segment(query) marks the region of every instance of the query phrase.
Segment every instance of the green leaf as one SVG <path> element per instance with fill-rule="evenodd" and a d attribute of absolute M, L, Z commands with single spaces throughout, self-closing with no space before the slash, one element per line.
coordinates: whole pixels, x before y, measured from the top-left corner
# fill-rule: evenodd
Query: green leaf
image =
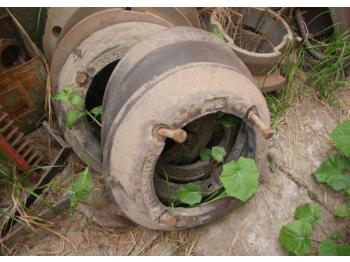
<path fill-rule="evenodd" d="M 92 190 L 92 176 L 90 172 L 88 167 L 81 172 L 76 175 L 79 177 L 78 179 L 71 189 L 72 194 L 70 206 L 69 210 L 72 212 L 76 209 L 78 202 L 83 200 L 87 200 L 91 190 Z"/>
<path fill-rule="evenodd" d="M 202 161 L 206 161 L 207 162 L 211 160 L 211 149 L 207 148 L 203 148 L 205 149 L 201 149 L 200 154 L 200 158 Z"/>
<path fill-rule="evenodd" d="M 336 147 L 338 149 L 345 155 L 349 157 L 350 157 L 350 120 L 345 120 L 334 129 L 330 136 Z"/>
<path fill-rule="evenodd" d="M 269 168 L 271 173 L 274 173 L 276 171 L 277 167 L 272 155 L 271 154 L 267 154 L 267 159 L 269 163 Z"/>
<path fill-rule="evenodd" d="M 212 34 L 218 38 L 222 41 L 225 42 L 225 40 L 224 35 L 220 32 L 218 28 L 215 27 L 212 31 Z"/>
<path fill-rule="evenodd" d="M 350 215 L 350 211 L 348 206 L 346 205 L 348 204 L 342 204 L 338 206 L 335 211 L 335 216 L 340 217 L 346 217 Z"/>
<path fill-rule="evenodd" d="M 219 163 L 220 163 L 224 161 L 224 157 L 226 156 L 226 151 L 223 147 L 215 146 L 216 147 L 212 147 L 211 152 L 211 156 L 213 160 Z"/>
<path fill-rule="evenodd" d="M 311 242 L 310 238 L 312 234 L 312 227 L 310 224 L 300 220 L 296 220 L 282 227 L 280 231 L 279 237 L 279 241 L 284 248 L 288 251 L 300 256 L 306 255 L 310 253 L 311 249 Z"/>
<path fill-rule="evenodd" d="M 188 183 L 188 184 L 181 185 L 176 192 L 176 195 L 179 200 L 183 203 L 190 205 L 193 205 L 201 202 L 202 198 L 202 195 L 200 186 L 197 185 L 192 183 Z"/>
<path fill-rule="evenodd" d="M 75 109 L 69 109 L 66 116 L 66 123 L 68 128 L 71 129 L 72 129 L 75 123 L 80 119 L 86 115 L 86 113 L 84 112 L 79 111 Z"/>
<path fill-rule="evenodd" d="M 333 240 L 325 240 L 320 244 L 318 248 L 318 252 L 320 256 L 349 256 L 350 254 L 350 245 L 343 243 L 338 244 Z"/>
<path fill-rule="evenodd" d="M 224 115 L 224 116 L 218 119 L 217 122 L 227 128 L 230 128 L 236 125 L 236 123 L 237 125 L 239 121 L 236 116 L 230 115 Z"/>
<path fill-rule="evenodd" d="M 329 237 L 332 239 L 337 240 L 341 239 L 342 236 L 340 232 L 338 231 L 333 231 L 329 233 Z"/>
<path fill-rule="evenodd" d="M 242 157 L 241 157 L 236 161 L 232 161 L 223 165 L 223 170 L 219 178 L 223 185 L 226 191 L 228 196 L 234 197 L 244 202 L 246 201 L 257 192 L 258 188 L 258 184 L 259 172 L 257 168 L 254 160 Z"/>
<path fill-rule="evenodd" d="M 65 87 L 65 88 L 56 94 L 53 98 L 54 101 L 61 101 L 67 103 L 71 105 L 82 106 L 80 107 L 84 106 L 84 101 L 82 97 L 74 91 L 72 87 L 68 86 Z"/>
<path fill-rule="evenodd" d="M 295 212 L 295 218 L 298 220 L 300 220 L 311 224 L 312 225 L 317 221 L 323 217 L 323 213 L 320 207 L 314 205 L 308 204 L 305 204 L 298 206 Z"/>
<path fill-rule="evenodd" d="M 320 167 L 315 171 L 314 175 L 318 182 L 326 183 L 335 190 L 338 191 L 346 188 L 350 186 L 350 176 L 349 172 L 350 166 L 350 159 L 344 156 L 340 155 L 334 155 L 322 163 Z"/>
<path fill-rule="evenodd" d="M 79 96 L 79 95 L 75 93 L 71 93 L 69 97 L 69 102 L 73 105 L 79 106 L 83 107 L 84 106 L 84 102 L 83 98 Z"/>
<path fill-rule="evenodd" d="M 346 192 L 349 197 L 350 195 L 350 187 L 346 189 Z"/>
<path fill-rule="evenodd" d="M 56 94 L 53 98 L 54 101 L 60 101 L 64 102 L 69 103 L 69 100 L 67 96 L 62 92 L 60 92 Z"/>
<path fill-rule="evenodd" d="M 72 89 L 68 87 L 65 87 L 65 88 L 57 93 L 53 98 L 54 101 L 60 101 L 64 102 L 69 103 L 69 98 L 70 94 L 72 91 Z"/>
<path fill-rule="evenodd" d="M 97 117 L 101 115 L 102 113 L 102 106 L 97 106 L 90 110 L 90 113 L 95 117 Z"/>

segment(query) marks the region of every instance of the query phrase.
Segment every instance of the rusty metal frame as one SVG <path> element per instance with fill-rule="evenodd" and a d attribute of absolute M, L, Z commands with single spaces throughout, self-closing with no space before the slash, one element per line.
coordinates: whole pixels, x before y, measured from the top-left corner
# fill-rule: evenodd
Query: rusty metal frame
<path fill-rule="evenodd" d="M 45 122 L 43 124 L 50 134 L 60 146 L 61 148 L 54 160 L 49 164 L 50 168 L 45 170 L 40 176 L 40 179 L 35 186 L 32 194 L 29 194 L 25 201 L 25 206 L 26 208 L 30 207 L 44 190 L 44 186 L 50 182 L 58 173 L 62 171 L 64 167 L 63 165 L 69 155 L 71 151 L 71 147 L 59 136 L 57 131 L 53 130 L 48 124 L 49 123 Z M 17 210 L 6 222 L 1 232 L 1 236 L 4 237 L 9 233 L 18 220 L 14 218 L 21 216 Z"/>

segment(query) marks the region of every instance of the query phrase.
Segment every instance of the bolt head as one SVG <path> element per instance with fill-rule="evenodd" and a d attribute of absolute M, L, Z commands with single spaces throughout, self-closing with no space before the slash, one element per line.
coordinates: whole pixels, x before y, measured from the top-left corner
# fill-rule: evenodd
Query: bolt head
<path fill-rule="evenodd" d="M 80 84 L 81 85 L 85 84 L 87 81 L 89 77 L 89 76 L 86 72 L 82 71 L 79 71 L 76 76 L 76 83 Z"/>
<path fill-rule="evenodd" d="M 165 224 L 170 227 L 171 227 L 175 226 L 176 222 L 177 222 L 175 217 L 171 215 L 167 212 L 163 214 L 160 218 L 160 222 Z"/>

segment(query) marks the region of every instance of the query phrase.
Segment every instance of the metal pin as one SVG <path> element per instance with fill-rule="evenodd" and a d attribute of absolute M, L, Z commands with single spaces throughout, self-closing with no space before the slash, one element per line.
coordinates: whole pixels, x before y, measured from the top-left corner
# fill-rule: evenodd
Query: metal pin
<path fill-rule="evenodd" d="M 175 226 L 177 221 L 175 217 L 171 215 L 167 212 L 165 212 L 165 213 L 161 215 L 160 220 L 160 222 L 166 224 L 166 225 L 171 227 Z"/>
<path fill-rule="evenodd" d="M 247 114 L 247 119 L 261 131 L 263 137 L 268 140 L 269 139 L 271 139 L 274 135 L 274 133 L 272 129 L 264 123 L 260 117 L 252 110 L 250 109 Z"/>
<path fill-rule="evenodd" d="M 157 131 L 157 133 L 158 135 L 173 139 L 176 143 L 182 143 L 186 141 L 187 137 L 187 132 L 182 129 L 176 129 L 174 130 L 166 128 L 159 128 Z"/>

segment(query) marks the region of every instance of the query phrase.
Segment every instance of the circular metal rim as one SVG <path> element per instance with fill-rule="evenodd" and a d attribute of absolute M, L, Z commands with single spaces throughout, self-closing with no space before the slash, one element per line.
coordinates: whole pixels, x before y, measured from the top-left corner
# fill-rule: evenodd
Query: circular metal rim
<path fill-rule="evenodd" d="M 139 37 L 144 37 L 157 31 L 163 30 L 165 28 L 154 23 L 134 22 L 128 22 L 126 23 L 114 24 L 104 29 L 108 31 L 97 31 L 84 41 L 79 46 L 83 52 L 87 51 L 84 56 L 77 58 L 74 54 L 70 55 L 63 66 L 54 92 L 58 92 L 67 86 L 73 87 L 74 91 L 85 100 L 88 89 L 94 76 L 105 66 L 124 55 L 126 50 L 132 46 Z M 65 121 L 70 105 L 66 103 L 57 101 L 59 102 L 54 103 L 55 110 L 59 125 L 63 133 L 65 138 L 71 146 L 75 153 L 94 170 L 101 172 L 102 164 L 102 156 L 100 139 L 95 136 L 90 122 L 87 117 L 83 117 L 74 125 L 72 129 L 68 128 Z M 89 77 L 85 84 L 81 85 L 75 83 L 75 77 L 78 72 L 87 70 Z M 104 32 L 111 32 L 110 37 L 115 40 L 104 43 L 98 40 L 104 37 Z M 97 48 L 93 50 L 89 51 L 89 43 L 91 43 L 91 39 L 100 43 L 101 48 Z M 118 37 L 123 36 L 123 41 L 118 42 Z M 118 57 L 115 56 L 118 52 Z"/>
<path fill-rule="evenodd" d="M 150 13 L 144 13 L 133 11 L 126 11 L 118 9 L 105 9 L 107 10 L 102 10 L 96 14 L 85 18 L 71 28 L 63 37 L 58 46 L 53 59 L 51 71 L 52 85 L 55 92 L 60 88 L 58 84 L 59 80 L 59 76 L 67 58 L 71 55 L 71 51 L 81 43 L 90 35 L 90 31 L 98 32 L 98 29 L 102 30 L 108 26 L 126 23 L 130 23 L 130 21 L 141 22 L 145 22 L 153 25 L 157 25 L 164 28 L 171 26 L 168 22 Z M 66 132 L 65 135 L 66 139 L 71 141 L 71 143 L 76 152 L 85 162 L 89 163 L 94 170 L 101 171 L 101 164 L 102 157 L 97 149 L 100 148 L 100 142 L 93 137 L 92 132 L 84 131 L 85 133 L 92 134 L 90 136 L 72 141 L 67 137 Z M 86 145 L 88 139 L 90 144 L 93 144 L 91 152 L 87 150 L 79 153 L 81 145 Z M 65 107 L 60 104 L 55 104 L 56 112 L 62 111 L 65 112 Z M 73 137 L 72 131 L 66 129 L 65 131 L 71 133 Z M 81 122 L 88 122 L 85 117 Z M 87 91 L 87 89 L 84 94 L 84 99 Z M 63 49 L 68 47 L 68 51 Z M 95 22 L 99 20 L 99 24 Z M 85 127 L 89 127 L 87 124 Z M 62 129 L 63 122 L 61 126 Z"/>
<path fill-rule="evenodd" d="M 281 56 L 285 47 L 293 40 L 293 35 L 292 31 L 289 26 L 283 18 L 279 15 L 271 10 L 267 8 L 259 8 L 255 7 L 255 9 L 268 12 L 272 16 L 276 18 L 283 26 L 287 34 L 283 38 L 281 42 L 274 48 L 276 52 L 266 53 L 257 53 L 246 50 L 234 44 L 230 36 L 229 37 L 223 29 L 221 24 L 217 20 L 215 17 L 215 9 L 211 16 L 211 23 L 218 27 L 218 28 L 225 38 L 229 43 L 232 49 L 233 49 L 238 53 L 247 57 L 245 62 L 253 62 L 258 63 L 255 59 L 271 59 L 275 60 Z M 263 61 L 259 63 L 264 63 Z"/>
<path fill-rule="evenodd" d="M 132 47 L 129 51 L 118 64 L 114 71 L 119 73 L 114 75 L 116 77 L 111 77 L 107 86 L 103 100 L 103 108 L 102 121 L 104 124 L 102 127 L 101 138 L 102 146 L 104 146 L 112 122 L 115 116 L 126 101 L 129 96 L 131 88 L 137 88 L 140 86 L 133 85 L 126 89 L 124 86 L 129 79 L 132 72 L 140 67 L 140 63 L 154 56 L 156 52 L 164 52 L 164 48 L 172 47 L 176 44 L 184 45 L 182 53 L 189 52 L 185 47 L 192 43 L 199 44 L 204 43 L 212 46 L 212 50 L 217 46 L 216 51 L 225 52 L 225 58 L 229 60 L 224 62 L 237 68 L 241 72 L 254 81 L 248 69 L 230 48 L 209 33 L 195 28 L 181 27 L 177 27 L 168 30 L 164 30 L 156 35 L 151 37 Z M 112 81 L 117 89 L 111 89 Z M 200 61 L 214 61 L 204 58 Z M 174 65 L 174 60 L 171 60 L 172 66 Z M 185 63 L 189 63 L 190 59 L 189 57 L 189 61 L 185 61 Z M 188 56 L 194 55 L 191 52 Z M 113 99 L 113 104 L 109 101 Z M 167 61 L 170 61 L 168 56 Z"/>
<path fill-rule="evenodd" d="M 182 172 L 181 176 L 171 175 L 171 172 L 167 171 L 168 168 L 173 169 L 179 169 L 185 171 L 182 169 L 201 169 L 199 168 L 206 169 L 204 168 L 209 169 L 212 165 L 208 162 L 200 160 L 190 164 L 182 165 L 171 164 L 167 163 L 159 157 L 159 162 L 156 167 L 156 171 L 158 165 L 163 163 L 167 166 L 166 167 L 162 166 L 166 172 L 170 182 L 178 183 L 193 182 L 206 176 L 209 175 L 208 172 L 200 172 L 200 170 L 198 176 L 188 178 L 185 182 L 183 175 L 184 176 L 188 175 L 187 173 L 183 174 Z M 236 130 L 233 131 L 232 128 L 224 128 L 225 132 L 224 136 L 220 143 L 216 146 L 221 146 L 223 145 L 221 144 L 226 142 L 226 146 L 223 146 L 227 152 L 231 151 L 232 147 L 235 143 L 235 139 L 232 141 L 232 136 L 234 135 L 238 136 L 239 131 L 237 126 Z"/>
<path fill-rule="evenodd" d="M 244 122 L 242 122 L 236 135 L 237 135 L 235 140 L 233 146 L 229 152 L 228 156 L 226 157 L 225 162 L 226 163 L 233 160 L 237 160 L 241 156 L 249 157 L 249 146 L 247 142 L 248 137 L 244 127 Z M 211 176 L 209 176 L 203 180 L 199 181 L 187 181 L 199 185 L 202 189 L 202 197 L 215 193 L 223 188 L 218 178 L 223 167 L 216 167 L 211 170 L 211 174 L 207 174 Z M 166 200 L 169 196 L 168 194 L 173 192 L 168 192 L 170 185 L 170 191 L 176 190 L 182 184 L 175 181 L 164 181 L 160 174 L 159 175 L 155 168 L 155 176 L 154 180 L 156 185 L 164 188 L 156 188 L 156 194 L 160 201 Z M 211 188 L 205 187 L 209 184 L 214 186 Z M 176 196 L 172 200 L 176 201 Z"/>
<path fill-rule="evenodd" d="M 108 26 L 115 24 L 126 22 L 149 22 L 165 26 L 172 26 L 171 24 L 159 17 L 152 14 L 148 14 L 132 11 L 125 11 L 118 8 L 112 8 L 110 9 L 105 9 L 86 17 L 73 26 L 62 38 L 56 48 L 52 59 L 51 70 L 51 79 L 54 86 L 57 82 L 57 78 L 66 58 L 72 53 L 76 46 L 91 34 Z"/>
<path fill-rule="evenodd" d="M 200 207 L 188 208 L 180 208 L 170 209 L 158 200 L 154 188 L 150 191 L 143 191 L 144 200 L 143 205 L 155 220 L 165 212 L 175 212 L 175 216 L 180 219 L 173 229 L 181 229 L 200 225 L 208 223 L 220 217 L 232 209 L 241 205 L 236 199 L 225 198 L 215 201 L 215 206 L 211 203 Z M 210 67 L 218 69 L 229 70 L 235 72 L 236 76 L 242 77 L 250 82 L 250 80 L 237 72 L 235 68 L 229 66 L 212 63 L 194 63 L 189 65 L 178 67 L 153 80 L 146 84 L 133 95 L 123 107 L 115 119 L 112 126 L 107 139 L 107 144 L 112 146 L 104 148 L 104 154 L 105 158 L 104 165 L 104 174 L 107 176 L 105 182 L 111 186 L 118 185 L 112 192 L 115 199 L 120 201 L 119 206 L 128 205 L 129 213 L 132 208 L 123 197 L 125 190 L 119 180 L 108 172 L 111 170 L 118 170 L 115 166 L 111 166 L 112 156 L 113 152 L 119 152 L 112 149 L 115 144 L 116 133 L 120 127 L 126 128 L 122 122 L 129 118 L 130 121 L 130 116 L 126 117 L 129 104 L 133 104 L 140 99 L 139 95 L 144 93 L 157 82 L 169 75 L 176 73 L 177 71 L 194 67 Z M 252 104 L 242 102 L 247 101 L 243 94 L 238 107 L 237 101 L 224 102 L 220 100 L 211 102 L 217 104 L 212 107 L 203 108 L 199 110 L 194 109 L 191 118 L 186 118 L 186 122 L 181 122 L 183 118 L 177 115 L 175 128 L 179 128 L 200 117 L 206 114 L 220 111 L 224 113 L 233 114 L 243 119 L 246 111 L 254 105 L 254 102 L 259 101 L 258 104 L 264 101 L 262 95 L 251 82 L 251 86 L 257 94 L 253 98 Z M 150 168 L 155 165 L 154 153 L 159 156 L 163 148 L 163 144 L 154 144 L 152 147 L 152 152 L 144 152 L 145 155 L 152 155 L 152 158 L 147 159 L 147 165 L 142 167 L 141 178 L 143 190 L 146 190 L 144 185 L 151 182 L 146 176 L 154 176 L 154 169 Z M 149 228 L 156 229 L 169 230 L 168 226 L 160 226 L 157 222 L 153 225 L 144 223 L 140 220 L 135 222 Z M 267 106 L 261 113 L 264 121 L 269 122 Z M 199 223 L 193 223 L 201 216 L 204 220 Z M 261 136 L 254 131 L 251 131 L 250 135 L 257 136 Z M 213 217 L 208 218 L 208 212 L 213 212 Z M 120 172 L 127 174 L 129 172 L 120 170 Z M 113 160 L 120 159 L 113 155 Z M 231 110 L 239 110 L 237 113 Z M 139 216 L 139 219 L 146 219 Z M 198 105 L 199 109 L 202 106 Z M 152 210 L 156 211 L 153 214 Z M 187 109 L 182 113 L 188 116 L 184 113 Z"/>
<path fill-rule="evenodd" d="M 51 62 L 55 49 L 58 45 L 64 34 L 70 30 L 74 25 L 87 16 L 105 9 L 112 9 L 109 7 L 93 8 L 81 7 L 77 8 L 73 7 L 59 7 L 57 8 L 53 7 L 48 10 L 47 20 L 43 37 L 43 47 L 45 55 L 48 61 Z M 172 24 L 190 26 L 200 27 L 198 15 L 195 8 L 174 8 L 170 7 L 160 8 L 154 8 L 150 7 L 146 8 L 136 8 L 138 7 L 130 9 L 139 12 L 148 13 L 152 13 L 157 16 L 164 18 Z M 51 33 L 54 26 L 59 26 L 62 30 L 58 37 Z M 170 18 L 166 13 L 172 12 L 174 16 L 173 23 L 168 19 Z M 121 10 L 125 10 L 127 8 L 118 8 Z M 178 20 L 180 24 L 176 23 Z"/>
<path fill-rule="evenodd" d="M 42 38 L 43 48 L 46 60 L 50 63 L 51 62 L 54 51 L 61 36 L 61 34 L 57 36 L 52 36 L 52 29 L 56 26 L 58 26 L 63 30 L 66 24 L 69 20 L 74 14 L 78 8 L 73 7 L 69 8 L 63 7 L 59 7 L 55 8 L 49 8 L 47 14 L 47 18 L 44 31 L 43 40 Z"/>

